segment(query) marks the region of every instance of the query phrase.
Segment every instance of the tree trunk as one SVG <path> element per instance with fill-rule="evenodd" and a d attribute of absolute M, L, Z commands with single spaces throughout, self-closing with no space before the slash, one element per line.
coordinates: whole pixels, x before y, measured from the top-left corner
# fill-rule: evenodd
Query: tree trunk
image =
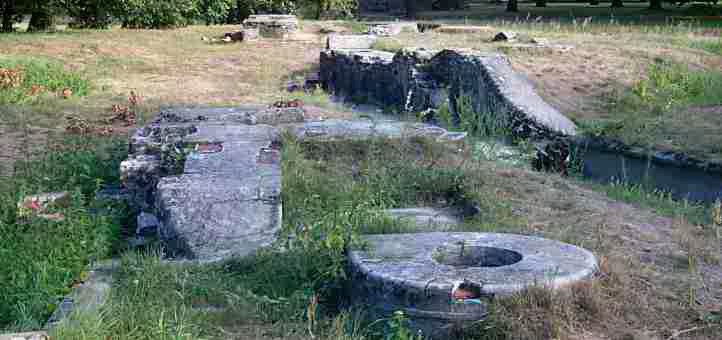
<path fill-rule="evenodd" d="M 547 1 L 545 0 L 536 0 L 536 7 L 546 7 L 547 5 Z"/>
<path fill-rule="evenodd" d="M 652 10 L 663 10 L 663 7 L 662 0 L 650 0 L 650 4 L 649 9 Z"/>
<path fill-rule="evenodd" d="M 28 28 L 28 32 L 45 31 L 54 29 L 54 18 L 47 8 L 43 8 L 42 6 L 35 9 L 32 13 Z"/>
<path fill-rule="evenodd" d="M 15 0 L 4 0 L 2 11 L 2 27 L 0 28 L 0 32 L 8 33 L 13 31 L 14 12 L 13 1 Z"/>
<path fill-rule="evenodd" d="M 516 0 L 508 0 L 507 5 L 506 11 L 509 12 L 518 12 L 518 1 Z"/>
<path fill-rule="evenodd" d="M 623 2 L 622 0 L 612 0 L 611 7 L 614 8 L 619 8 L 624 7 Z"/>

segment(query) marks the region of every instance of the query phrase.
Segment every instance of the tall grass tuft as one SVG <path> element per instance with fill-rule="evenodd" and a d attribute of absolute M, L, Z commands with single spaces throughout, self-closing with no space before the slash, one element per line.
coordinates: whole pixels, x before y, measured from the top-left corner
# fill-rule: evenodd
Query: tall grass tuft
<path fill-rule="evenodd" d="M 59 299 L 69 292 L 69 288 L 81 275 L 91 261 L 109 256 L 121 230 L 118 222 L 111 217 L 124 208 L 116 205 L 99 205 L 93 200 L 95 191 L 100 185 L 118 181 L 118 167 L 122 154 L 118 141 L 108 142 L 86 139 L 71 139 L 58 144 L 41 157 L 17 162 L 14 177 L 0 177 L 0 283 L 0 329 L 7 328 L 23 330 L 40 327 L 55 309 Z M 72 196 L 72 202 L 68 207 L 51 210 L 64 216 L 63 221 L 53 221 L 35 216 L 25 217 L 19 216 L 17 204 L 25 195 L 67 190 Z M 90 207 L 104 208 L 109 214 L 88 214 Z"/>

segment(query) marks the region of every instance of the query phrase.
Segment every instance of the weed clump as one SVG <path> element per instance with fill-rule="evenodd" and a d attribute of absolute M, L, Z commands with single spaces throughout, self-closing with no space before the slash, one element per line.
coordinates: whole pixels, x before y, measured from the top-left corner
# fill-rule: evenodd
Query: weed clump
<path fill-rule="evenodd" d="M 77 74 L 66 71 L 62 65 L 44 60 L 23 58 L 21 59 L 0 59 L 0 105 L 13 104 L 21 104 L 32 100 L 44 92 L 56 93 L 61 96 L 86 96 L 90 90 L 90 82 Z"/>
<path fill-rule="evenodd" d="M 109 256 L 116 245 L 121 232 L 118 220 L 112 218 L 117 214 L 122 214 L 125 208 L 121 205 L 94 202 L 94 193 L 102 184 L 112 184 L 118 180 L 118 166 L 123 154 L 117 141 L 109 143 L 86 139 L 72 139 L 60 143 L 42 157 L 17 163 L 13 178 L 0 177 L 0 282 L 0 329 L 7 328 L 19 330 L 37 329 L 42 326 L 47 318 L 55 309 L 59 300 L 81 276 L 90 262 Z M 50 220 L 34 216 L 20 217 L 17 204 L 25 195 L 66 190 L 72 194 L 70 205 L 51 211 L 63 215 L 63 220 Z M 90 208 L 110 212 L 107 214 L 88 214 Z"/>

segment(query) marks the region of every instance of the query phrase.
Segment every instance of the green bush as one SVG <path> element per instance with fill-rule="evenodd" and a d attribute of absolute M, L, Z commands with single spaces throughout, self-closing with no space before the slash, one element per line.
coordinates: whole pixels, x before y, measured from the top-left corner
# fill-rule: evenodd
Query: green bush
<path fill-rule="evenodd" d="M 74 96 L 84 96 L 88 94 L 90 90 L 90 82 L 86 79 L 77 74 L 65 71 L 61 64 L 39 59 L 4 59 L 0 58 L 0 69 L 13 71 L 18 73 L 20 82 L 16 84 L 10 84 L 3 86 L 3 79 L 8 79 L 6 75 L 0 74 L 0 104 L 19 103 L 32 99 L 33 86 L 44 88 L 39 93 L 48 91 L 55 92 L 61 91 L 66 88 L 72 90 Z"/>
<path fill-rule="evenodd" d="M 192 23 L 200 14 L 199 0 L 117 0 L 113 11 L 116 17 L 120 19 L 124 28 L 136 28 L 157 29 L 183 27 Z"/>
<path fill-rule="evenodd" d="M 108 28 L 112 22 L 110 14 L 114 4 L 114 1 L 101 0 L 58 0 L 58 4 L 63 8 L 72 19 L 70 26 L 74 28 L 82 28 L 101 29 Z"/>
<path fill-rule="evenodd" d="M 17 164 L 14 177 L 0 177 L 0 283 L 0 329 L 26 330 L 40 327 L 54 310 L 60 298 L 68 293 L 72 284 L 82 276 L 89 262 L 109 255 L 120 230 L 119 225 L 110 217 L 122 211 L 123 207 L 112 205 L 97 206 L 93 199 L 94 193 L 99 184 L 117 182 L 119 163 L 123 154 L 120 141 L 111 143 L 86 139 L 75 139 L 60 144 L 57 150 L 48 153 L 42 158 Z M 55 191 L 67 191 L 72 193 L 72 202 L 68 207 L 53 209 L 51 213 L 62 213 L 64 221 L 51 221 L 37 217 L 19 217 L 16 205 L 26 195 Z M 94 215 L 87 213 L 91 206 L 97 208 L 107 208 L 110 214 Z"/>

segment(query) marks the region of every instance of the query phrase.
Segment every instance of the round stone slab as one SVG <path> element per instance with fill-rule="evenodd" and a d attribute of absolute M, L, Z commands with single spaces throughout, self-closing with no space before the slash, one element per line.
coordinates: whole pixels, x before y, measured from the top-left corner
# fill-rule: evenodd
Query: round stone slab
<path fill-rule="evenodd" d="M 367 306 L 372 317 L 386 317 L 395 311 L 402 310 L 409 316 L 413 328 L 432 338 L 443 338 L 449 336 L 450 331 L 470 321 L 483 319 L 488 313 L 488 303 L 492 298 L 514 294 L 533 286 L 557 289 L 591 277 L 598 269 L 598 261 L 592 253 L 584 249 L 561 242 L 537 237 L 497 233 L 432 232 L 428 233 L 373 235 L 363 237 L 368 243 L 368 250 L 357 250 L 350 252 L 350 261 L 354 283 L 352 294 L 355 303 Z"/>

